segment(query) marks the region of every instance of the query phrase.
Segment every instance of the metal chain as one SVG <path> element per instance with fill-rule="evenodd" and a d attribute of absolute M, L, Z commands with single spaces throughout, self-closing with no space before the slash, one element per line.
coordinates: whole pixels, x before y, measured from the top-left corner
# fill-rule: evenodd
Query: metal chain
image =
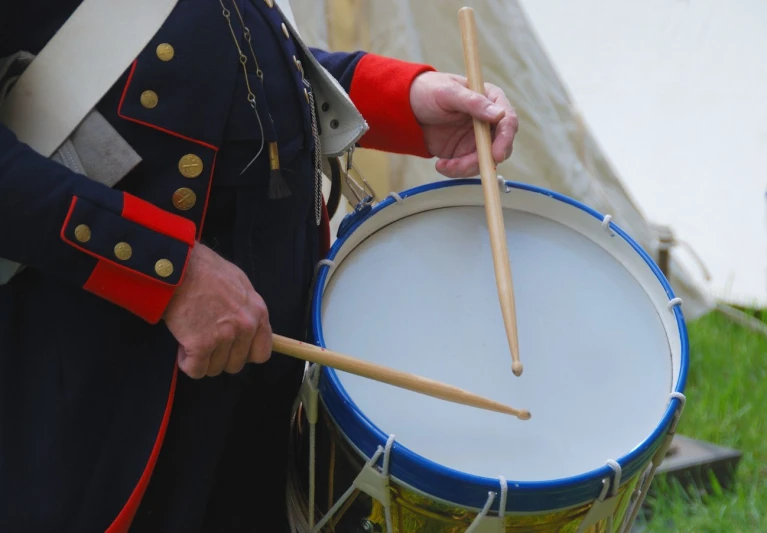
<path fill-rule="evenodd" d="M 312 133 L 314 140 L 314 168 L 315 190 L 315 217 L 316 225 L 319 226 L 321 222 L 322 214 L 322 157 L 321 142 L 317 122 L 316 109 L 313 91 L 309 82 L 303 76 L 303 81 L 307 88 L 309 99 L 310 110 L 312 126 Z"/>
<path fill-rule="evenodd" d="M 303 67 L 298 61 L 303 83 L 305 84 L 309 101 L 312 133 L 314 142 L 314 209 L 316 226 L 320 225 L 322 217 L 322 152 L 314 96 L 311 85 L 306 78 Z M 245 80 L 248 92 L 248 101 L 256 113 L 261 131 L 262 142 L 259 151 L 243 172 L 253 163 L 263 149 L 264 141 L 263 127 L 256 105 L 256 99 L 248 82 L 247 69 L 247 57 L 243 52 L 237 40 L 231 21 L 231 13 L 224 5 L 223 0 L 219 0 L 223 15 L 228 22 L 229 28 L 238 51 L 241 64 L 245 72 Z M 243 27 L 244 35 L 250 49 L 256 68 L 256 73 L 263 84 L 263 74 L 252 46 L 250 30 L 246 25 L 235 0 L 232 0 L 239 19 Z"/>
<path fill-rule="evenodd" d="M 240 46 L 231 22 L 231 12 L 224 5 L 223 0 L 219 0 L 222 10 L 222 15 L 227 21 L 233 40 L 238 52 L 240 62 L 243 69 L 245 82 L 248 94 L 247 99 L 256 116 L 261 134 L 261 142 L 260 147 L 257 153 L 242 171 L 241 174 L 245 172 L 260 155 L 264 149 L 265 137 L 263 126 L 256 102 L 256 98 L 251 88 L 248 77 L 247 66 L 247 57 L 243 52 Z M 256 61 L 256 68 L 259 73 L 259 77 L 263 83 L 263 74 L 258 66 L 257 60 L 254 54 L 254 61 Z M 236 2 L 233 2 L 235 7 L 240 14 Z"/>
<path fill-rule="evenodd" d="M 244 33 L 244 37 L 249 47 L 255 64 L 256 70 L 256 74 L 263 84 L 264 76 L 253 48 L 251 40 L 251 33 L 245 22 L 243 17 L 237 4 L 236 0 L 231 0 L 234 6 L 241 24 L 243 28 Z"/>

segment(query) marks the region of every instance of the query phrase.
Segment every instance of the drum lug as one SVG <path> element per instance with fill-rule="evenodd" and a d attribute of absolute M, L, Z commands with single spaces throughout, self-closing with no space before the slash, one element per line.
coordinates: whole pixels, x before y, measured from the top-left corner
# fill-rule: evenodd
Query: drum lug
<path fill-rule="evenodd" d="M 300 387 L 299 396 L 304 408 L 306 414 L 307 420 L 310 424 L 316 424 L 318 419 L 318 397 L 319 393 L 318 386 L 318 376 L 320 369 L 317 365 L 313 365 L 306 371 L 304 380 Z"/>
<path fill-rule="evenodd" d="M 391 453 L 394 442 L 394 435 L 390 435 L 385 447 L 379 446 L 376 452 L 364 465 L 350 486 L 312 530 L 312 533 L 318 533 L 341 508 L 356 490 L 363 493 L 376 500 L 383 506 L 387 526 L 386 533 L 393 532 L 391 508 L 391 498 L 389 468 Z M 361 523 L 364 528 L 366 521 L 369 525 L 375 531 L 376 524 L 368 520 Z M 376 466 L 379 459 L 383 459 L 381 469 Z M 363 530 L 367 532 L 368 528 Z"/>
<path fill-rule="evenodd" d="M 610 486 L 610 481 L 606 479 L 603 482 L 603 489 L 600 496 L 590 509 L 579 526 L 576 533 L 581 533 L 585 532 L 587 528 L 609 517 L 613 516 L 621 499 L 616 496 L 606 496 L 606 493 Z"/>
<path fill-rule="evenodd" d="M 471 525 L 467 528 L 466 533 L 505 533 L 505 516 L 508 493 L 508 484 L 506 480 L 503 476 L 499 476 L 500 486 L 500 501 L 498 507 L 498 516 L 493 516 L 489 514 L 494 501 L 498 493 L 492 491 L 488 493 L 488 499 L 485 505 L 475 518 Z"/>
<path fill-rule="evenodd" d="M 612 479 L 608 478 L 602 480 L 603 486 L 599 496 L 590 509 L 577 529 L 576 533 L 584 533 L 589 527 L 607 519 L 609 524 L 607 531 L 613 532 L 612 524 L 614 514 L 620 501 L 618 490 L 620 485 L 621 473 L 621 467 L 617 462 L 610 460 L 607 464 L 614 470 L 614 475 Z"/>

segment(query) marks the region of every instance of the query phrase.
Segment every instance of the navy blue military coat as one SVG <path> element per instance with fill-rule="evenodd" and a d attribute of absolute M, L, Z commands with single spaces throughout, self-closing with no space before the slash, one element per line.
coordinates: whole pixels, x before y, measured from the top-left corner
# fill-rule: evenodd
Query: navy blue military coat
<path fill-rule="evenodd" d="M 266 365 L 249 365 L 241 374 L 191 380 L 176 370 L 177 343 L 161 320 L 166 304 L 182 278 L 191 247 L 200 240 L 242 268 L 267 303 L 274 332 L 301 338 L 312 271 L 323 250 L 313 211 L 312 142 L 308 106 L 300 68 L 301 54 L 270 0 L 237 0 L 253 36 L 253 47 L 265 77 L 262 85 L 249 61 L 248 79 L 257 97 L 266 142 L 278 141 L 283 175 L 292 194 L 284 199 L 268 198 L 268 150 L 241 176 L 240 172 L 259 150 L 262 134 L 247 98 L 245 78 L 230 31 L 217 0 L 182 0 L 156 36 L 97 107 L 142 158 L 142 163 L 114 188 L 109 189 L 36 154 L 0 125 L 0 255 L 28 266 L 0 291 L 0 531 L 48 532 L 159 531 L 283 531 L 285 455 L 289 410 L 301 378 L 301 362 L 275 355 Z M 333 53 L 311 50 L 348 92 L 371 127 L 361 146 L 426 156 L 421 133 L 409 105 L 409 83 L 427 68 L 363 53 Z M 79 4 L 79 0 L 32 0 L 0 3 L 0 58 L 21 49 L 37 53 Z M 240 45 L 247 50 L 234 10 L 232 20 Z"/>

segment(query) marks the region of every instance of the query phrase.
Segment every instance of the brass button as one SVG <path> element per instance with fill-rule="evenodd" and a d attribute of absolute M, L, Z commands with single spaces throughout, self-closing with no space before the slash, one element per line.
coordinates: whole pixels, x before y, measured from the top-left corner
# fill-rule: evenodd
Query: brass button
<path fill-rule="evenodd" d="M 160 60 L 165 61 L 170 61 L 174 56 L 174 48 L 170 44 L 166 43 L 162 43 L 157 46 L 156 51 L 157 56 Z"/>
<path fill-rule="evenodd" d="M 185 211 L 191 209 L 196 203 L 196 194 L 191 189 L 183 187 L 185 188 L 180 188 L 174 193 L 173 198 L 173 204 L 178 210 Z"/>
<path fill-rule="evenodd" d="M 141 103 L 144 107 L 149 109 L 153 108 L 157 105 L 158 101 L 158 95 L 154 91 L 149 90 L 142 92 L 140 99 Z"/>
<path fill-rule="evenodd" d="M 179 170 L 182 175 L 187 178 L 196 178 L 203 172 L 203 162 L 199 156 L 192 154 L 187 154 L 180 159 L 178 165 Z"/>
<path fill-rule="evenodd" d="M 129 259 L 132 255 L 132 249 L 129 244 L 124 242 L 119 242 L 114 248 L 114 253 L 117 258 L 124 261 Z"/>
<path fill-rule="evenodd" d="M 79 242 L 84 243 L 88 242 L 91 237 L 91 231 L 89 227 L 84 224 L 79 224 L 75 229 L 75 237 Z"/>
<path fill-rule="evenodd" d="M 274 3 L 273 0 L 265 0 L 265 4 L 266 3 L 268 7 L 272 8 L 274 7 Z"/>
<path fill-rule="evenodd" d="M 305 87 L 304 90 L 305 96 L 307 103 L 311 103 L 309 93 Z"/>
<path fill-rule="evenodd" d="M 283 22 L 281 25 L 282 31 L 286 38 L 290 38 L 290 34 L 287 27 L 285 23 Z"/>
<path fill-rule="evenodd" d="M 293 57 L 294 63 L 297 70 L 303 75 L 303 67 L 301 61 L 299 60 L 294 56 Z"/>
<path fill-rule="evenodd" d="M 165 278 L 169 277 L 173 272 L 173 265 L 169 260 L 165 259 L 161 259 L 156 262 L 155 267 L 155 271 L 158 276 Z"/>

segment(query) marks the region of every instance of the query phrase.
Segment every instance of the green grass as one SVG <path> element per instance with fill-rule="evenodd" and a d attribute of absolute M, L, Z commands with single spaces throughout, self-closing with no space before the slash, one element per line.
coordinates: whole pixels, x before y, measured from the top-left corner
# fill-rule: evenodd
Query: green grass
<path fill-rule="evenodd" d="M 683 490 L 679 484 L 657 477 L 646 503 L 652 510 L 652 518 L 644 524 L 646 532 L 745 533 L 767 532 L 767 402 L 767 338 L 735 324 L 719 313 L 712 313 L 688 325 L 690 341 L 690 370 L 686 392 L 687 402 L 678 431 L 686 436 L 737 449 L 744 453 L 735 475 L 735 484 L 727 491 L 722 491 L 715 482 L 711 490 Z"/>

